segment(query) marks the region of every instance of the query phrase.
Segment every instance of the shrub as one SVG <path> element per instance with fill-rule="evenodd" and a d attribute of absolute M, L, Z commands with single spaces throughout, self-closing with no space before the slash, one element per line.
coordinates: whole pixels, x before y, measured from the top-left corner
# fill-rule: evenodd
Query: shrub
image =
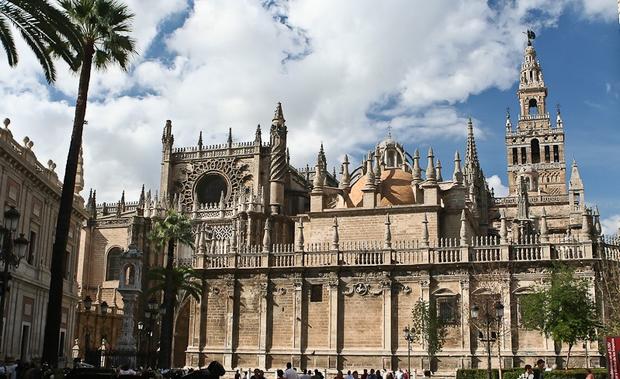
<path fill-rule="evenodd" d="M 570 369 L 568 370 L 554 370 L 544 372 L 544 379 L 585 379 L 587 373 L 586 369 Z M 457 371 L 456 379 L 487 379 L 487 369 L 461 369 Z M 510 368 L 502 370 L 502 379 L 518 379 L 525 370 L 522 368 Z M 592 369 L 595 379 L 607 379 L 607 369 L 603 368 Z M 499 379 L 498 369 L 492 369 L 492 379 Z M 540 378 L 538 370 L 534 369 L 535 378 Z"/>

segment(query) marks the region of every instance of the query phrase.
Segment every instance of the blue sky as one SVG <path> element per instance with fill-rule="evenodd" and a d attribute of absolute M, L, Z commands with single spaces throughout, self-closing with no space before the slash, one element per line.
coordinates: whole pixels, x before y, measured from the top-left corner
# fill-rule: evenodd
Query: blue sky
<path fill-rule="evenodd" d="M 616 0 L 455 1 L 451 0 L 421 1 L 390 0 L 380 3 L 370 0 L 283 0 L 263 1 L 241 0 L 126 0 L 135 13 L 134 32 L 140 52 L 128 74 L 115 69 L 93 75 L 84 146 L 86 186 L 98 189 L 99 201 L 116 201 L 124 189 L 130 197 L 136 197 L 142 183 L 156 191 L 159 180 L 161 130 L 166 119 L 172 119 L 176 146 L 194 145 L 201 130 L 206 144 L 224 142 L 230 126 L 236 140 L 252 140 L 257 122 L 268 127 L 276 102 L 282 101 L 288 126 L 292 162 L 298 166 L 313 164 L 321 141 L 325 146 L 330 167 L 338 164 L 346 152 L 356 165 L 363 153 L 386 136 L 388 126 L 409 151 L 419 148 L 424 153 L 430 144 L 449 174 L 455 149 L 463 153 L 467 116 L 474 118 L 482 166 L 498 193 L 506 182 L 504 135 L 505 108 L 511 107 L 514 122 L 517 116 L 516 84 L 525 41 L 522 32 L 531 27 L 538 34 L 535 44 L 549 90 L 548 109 L 560 102 L 566 133 L 568 159 L 576 158 L 585 182 L 587 202 L 599 204 L 608 231 L 620 224 L 620 205 L 616 201 L 620 181 L 619 136 L 616 130 L 620 116 L 620 41 Z M 35 142 L 35 152 L 41 161 L 55 160 L 62 175 L 78 78 L 60 67 L 59 80 L 53 88 L 44 83 L 37 62 L 21 43 L 22 59 L 17 69 L 10 69 L 0 59 L 0 115 L 12 118 L 11 128 L 18 140 L 27 135 Z"/>

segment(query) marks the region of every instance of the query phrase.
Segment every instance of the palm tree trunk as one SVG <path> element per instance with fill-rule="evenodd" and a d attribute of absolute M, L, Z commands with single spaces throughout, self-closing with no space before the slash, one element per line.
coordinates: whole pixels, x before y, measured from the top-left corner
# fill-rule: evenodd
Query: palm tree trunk
<path fill-rule="evenodd" d="M 175 242 L 173 238 L 168 241 L 167 251 L 166 274 L 164 296 L 164 302 L 165 312 L 162 317 L 160 350 L 159 367 L 162 368 L 170 368 L 170 362 L 172 350 L 173 331 L 174 323 L 174 304 L 176 295 L 172 280 L 172 272 L 174 269 L 174 252 Z"/>
<path fill-rule="evenodd" d="M 72 133 L 66 165 L 58 214 L 57 218 L 55 238 L 53 246 L 51 265 L 50 270 L 51 274 L 48 305 L 46 319 L 44 337 L 44 345 L 42 357 L 42 361 L 47 363 L 52 367 L 56 367 L 58 362 L 59 343 L 63 293 L 63 283 L 65 272 L 66 249 L 73 207 L 75 180 L 80 149 L 82 144 L 82 138 L 88 94 L 92 63 L 94 51 L 92 44 L 85 44 L 84 49 L 84 56 L 81 68 Z"/>

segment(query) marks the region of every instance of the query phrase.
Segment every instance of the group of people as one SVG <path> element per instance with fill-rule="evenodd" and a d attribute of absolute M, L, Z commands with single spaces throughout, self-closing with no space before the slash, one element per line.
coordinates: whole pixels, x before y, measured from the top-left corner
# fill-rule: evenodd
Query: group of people
<path fill-rule="evenodd" d="M 413 376 L 406 370 L 399 369 L 394 371 L 390 370 L 374 369 L 364 369 L 361 373 L 355 370 L 354 371 L 348 370 L 345 375 L 340 369 L 333 379 L 414 379 L 416 376 L 414 371 Z M 324 373 L 317 369 L 312 370 L 306 369 L 298 371 L 289 361 L 286 365 L 286 370 L 280 369 L 276 371 L 276 379 L 326 379 Z M 252 371 L 249 369 L 246 371 L 242 370 L 236 370 L 234 379 L 265 379 L 265 372 L 257 368 Z"/>
<path fill-rule="evenodd" d="M 529 364 L 525 365 L 523 373 L 519 377 L 519 379 L 544 379 L 545 373 L 557 369 L 557 365 L 555 363 L 550 367 L 548 367 L 543 359 L 539 359 L 536 363 L 535 367 Z M 594 375 L 591 369 L 586 369 L 587 374 L 585 379 L 594 379 Z"/>

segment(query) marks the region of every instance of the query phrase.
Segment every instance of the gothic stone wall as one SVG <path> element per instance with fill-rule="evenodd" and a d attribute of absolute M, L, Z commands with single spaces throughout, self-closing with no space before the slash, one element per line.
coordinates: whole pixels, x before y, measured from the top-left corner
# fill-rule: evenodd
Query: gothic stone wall
<path fill-rule="evenodd" d="M 407 346 L 401 331 L 411 323 L 411 310 L 419 298 L 438 302 L 448 300 L 454 309 L 454 319 L 449 323 L 445 346 L 438 356 L 437 367 L 440 371 L 452 371 L 460 367 L 482 367 L 486 364 L 484 347 L 477 339 L 479 325 L 468 318 L 472 304 L 480 304 L 488 297 L 505 304 L 505 317 L 499 336 L 505 366 L 521 366 L 542 357 L 551 365 L 558 359 L 553 343 L 536 332 L 525 330 L 519 326 L 519 296 L 531 289 L 546 274 L 542 268 L 522 267 L 518 269 L 478 267 L 443 268 L 435 266 L 430 271 L 401 268 L 388 272 L 379 267 L 373 269 L 344 271 L 312 270 L 301 272 L 281 270 L 258 272 L 207 272 L 207 288 L 201 306 L 192 307 L 190 315 L 190 336 L 186 363 L 192 365 L 218 358 L 228 369 L 258 367 L 270 370 L 284 367 L 285 363 L 292 360 L 295 367 L 305 368 L 350 369 L 407 367 Z M 413 343 L 412 366 L 420 369 L 427 356 L 422 345 Z M 580 347 L 575 347 L 574 354 L 576 363 L 586 355 Z M 593 270 L 582 268 L 579 274 L 593 279 Z M 596 347 L 593 343 L 590 347 L 591 356 L 595 357 Z M 205 337 L 193 339 L 191 333 Z"/>

